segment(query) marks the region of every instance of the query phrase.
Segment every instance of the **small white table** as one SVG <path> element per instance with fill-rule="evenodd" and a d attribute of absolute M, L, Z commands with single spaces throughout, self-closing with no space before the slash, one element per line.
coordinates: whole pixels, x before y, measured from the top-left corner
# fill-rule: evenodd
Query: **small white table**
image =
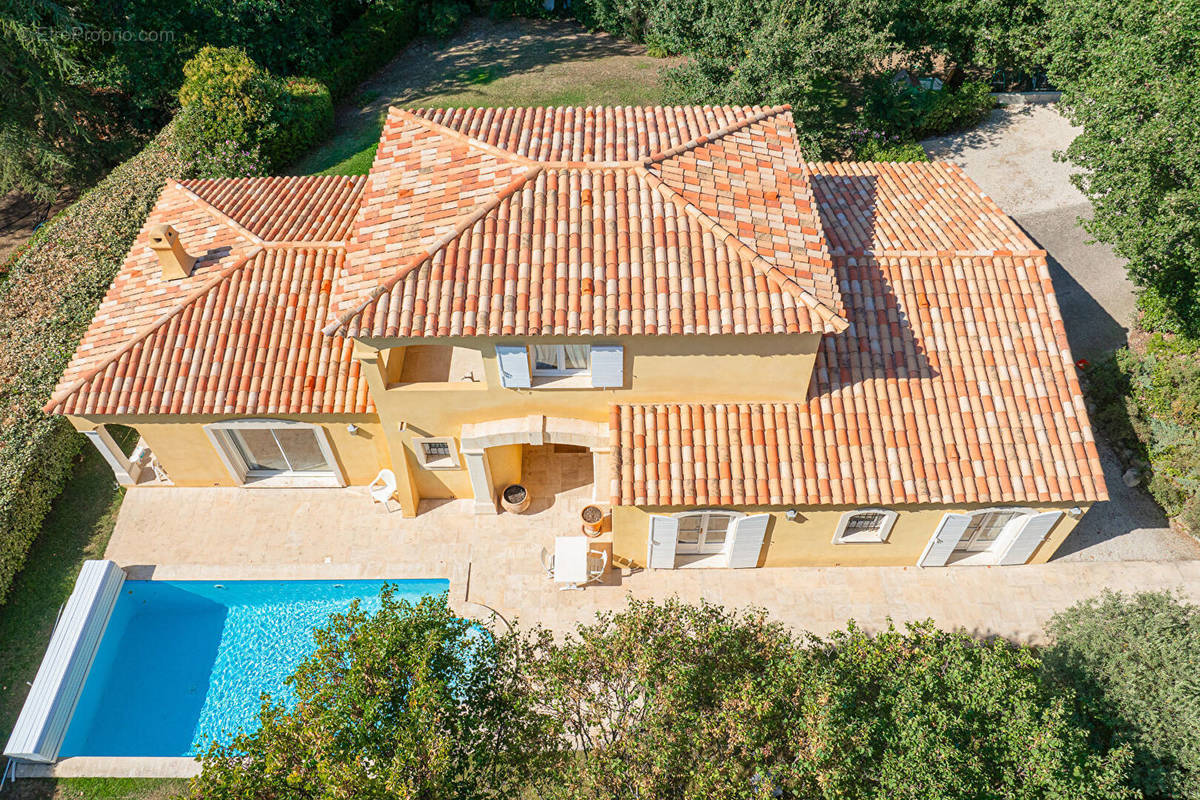
<path fill-rule="evenodd" d="M 564 588 L 581 588 L 588 580 L 588 569 L 587 560 L 589 540 L 582 536 L 558 536 L 555 543 L 554 579 L 556 583 L 568 584 Z"/>

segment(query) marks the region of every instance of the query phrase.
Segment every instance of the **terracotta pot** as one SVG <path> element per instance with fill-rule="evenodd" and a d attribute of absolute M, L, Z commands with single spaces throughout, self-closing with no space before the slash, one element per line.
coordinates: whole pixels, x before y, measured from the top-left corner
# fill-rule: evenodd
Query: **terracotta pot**
<path fill-rule="evenodd" d="M 522 513 L 528 508 L 531 502 L 531 497 L 526 487 L 520 484 L 513 484 L 508 486 L 501 492 L 500 499 L 501 505 L 507 512 L 514 513 Z"/>
<path fill-rule="evenodd" d="M 587 535 L 593 537 L 599 536 L 603 529 L 606 515 L 600 507 L 593 505 L 588 505 L 582 509 L 581 516 L 583 524 L 583 532 Z"/>

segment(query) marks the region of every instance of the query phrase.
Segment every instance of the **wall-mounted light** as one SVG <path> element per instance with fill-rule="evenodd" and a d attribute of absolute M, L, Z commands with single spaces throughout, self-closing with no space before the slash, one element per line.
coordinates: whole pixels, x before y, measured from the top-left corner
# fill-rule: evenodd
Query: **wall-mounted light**
<path fill-rule="evenodd" d="M 804 521 L 803 517 L 797 509 L 789 509 L 785 512 L 785 516 L 789 521 L 798 522 Z"/>
<path fill-rule="evenodd" d="M 352 423 L 346 425 L 346 429 L 349 434 L 353 436 L 358 434 L 359 430 L 358 426 Z"/>
<path fill-rule="evenodd" d="M 1077 506 L 1068 510 L 1068 515 L 1073 518 L 1077 518 L 1081 517 L 1084 513 L 1083 509 Z"/>
<path fill-rule="evenodd" d="M 398 430 L 402 432 L 407 430 L 409 424 L 405 421 L 398 422 Z"/>

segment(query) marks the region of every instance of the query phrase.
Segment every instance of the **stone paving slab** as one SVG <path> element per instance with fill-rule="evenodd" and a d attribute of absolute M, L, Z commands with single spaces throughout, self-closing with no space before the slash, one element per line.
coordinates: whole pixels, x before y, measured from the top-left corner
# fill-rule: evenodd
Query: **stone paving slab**
<path fill-rule="evenodd" d="M 796 629 L 824 633 L 843 627 L 850 617 L 871 631 L 895 622 L 933 618 L 939 625 L 1026 642 L 1040 642 L 1044 625 L 1052 614 L 1107 588 L 1129 592 L 1170 588 L 1200 604 L 1200 561 L 1055 562 L 1014 567 L 827 567 L 611 572 L 605 582 L 574 593 L 561 591 L 546 577 L 539 558 L 541 548 L 553 549 L 554 536 L 578 532 L 578 506 L 590 497 L 590 486 L 562 492 L 551 506 L 529 515 L 476 516 L 469 500 L 427 504 L 418 517 L 407 519 L 372 505 L 362 489 L 253 491 L 225 488 L 144 488 L 129 489 L 106 555 L 138 577 L 164 579 L 449 578 L 451 602 L 464 613 L 484 617 L 491 611 L 523 626 L 541 624 L 561 634 L 600 612 L 623 608 L 629 597 L 703 599 L 733 607 L 760 606 Z"/>

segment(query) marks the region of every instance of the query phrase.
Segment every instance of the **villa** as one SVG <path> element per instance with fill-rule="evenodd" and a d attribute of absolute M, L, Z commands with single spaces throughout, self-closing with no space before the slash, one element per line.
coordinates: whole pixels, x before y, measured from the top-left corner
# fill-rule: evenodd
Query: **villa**
<path fill-rule="evenodd" d="M 422 501 L 459 499 L 478 515 L 503 514 L 501 494 L 514 484 L 541 501 L 527 476 L 551 459 L 570 459 L 573 484 L 588 487 L 615 564 L 630 568 L 1018 564 L 1046 562 L 1106 488 L 1044 253 L 958 167 L 943 163 L 808 163 L 800 152 L 788 107 L 391 109 L 369 175 L 168 181 L 45 410 L 65 416 L 100 448 L 121 482 L 159 493 L 175 487 L 244 487 L 246 492 L 392 485 L 396 522 L 423 513 Z M 135 427 L 142 443 L 129 458 L 105 428 L 114 424 Z M 577 524 L 546 535 L 580 533 Z"/>

